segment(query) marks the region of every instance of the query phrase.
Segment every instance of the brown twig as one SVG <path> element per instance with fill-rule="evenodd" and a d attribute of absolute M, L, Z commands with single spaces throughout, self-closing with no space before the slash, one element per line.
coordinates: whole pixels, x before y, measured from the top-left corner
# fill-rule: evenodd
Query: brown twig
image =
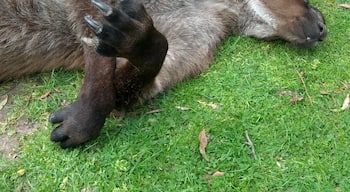
<path fill-rule="evenodd" d="M 257 155 L 256 154 L 254 145 L 249 136 L 249 135 L 248 131 L 245 131 L 245 137 L 247 141 L 247 143 L 251 149 L 252 153 L 253 156 L 256 161 L 257 159 Z"/>
<path fill-rule="evenodd" d="M 305 92 L 311 105 L 313 105 L 313 101 L 310 95 L 309 94 L 308 89 L 307 89 L 305 81 L 301 73 L 297 70 L 296 71 L 297 73 L 301 81 L 302 81 Z"/>

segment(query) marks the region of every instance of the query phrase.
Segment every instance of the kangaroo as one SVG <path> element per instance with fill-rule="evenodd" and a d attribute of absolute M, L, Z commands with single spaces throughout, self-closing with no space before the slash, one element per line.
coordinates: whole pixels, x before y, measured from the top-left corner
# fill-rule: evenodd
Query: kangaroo
<path fill-rule="evenodd" d="M 115 108 L 125 108 L 155 96 L 184 80 L 198 75 L 209 67 L 218 45 L 230 35 L 244 35 L 265 40 L 282 39 L 302 48 L 314 47 L 327 36 L 327 32 L 324 17 L 318 9 L 310 5 L 309 0 L 132 0 L 93 0 L 89 2 L 81 0 L 1 0 L 0 5 L 0 81 L 17 78 L 27 74 L 42 72 L 60 68 L 68 69 L 85 68 L 84 82 L 75 103 L 50 115 L 49 121 L 59 125 L 51 132 L 51 140 L 60 143 L 62 148 L 78 146 L 97 137 L 109 113 Z"/>

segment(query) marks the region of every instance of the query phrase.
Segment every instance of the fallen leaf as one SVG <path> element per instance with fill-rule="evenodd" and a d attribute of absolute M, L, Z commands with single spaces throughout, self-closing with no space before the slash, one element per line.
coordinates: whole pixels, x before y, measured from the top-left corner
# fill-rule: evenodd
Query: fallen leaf
<path fill-rule="evenodd" d="M 276 161 L 277 166 L 280 168 L 282 167 L 280 162 L 278 161 Z"/>
<path fill-rule="evenodd" d="M 209 103 L 207 103 L 203 101 L 198 100 L 198 103 L 204 106 L 210 107 L 216 110 L 219 109 L 219 106 L 211 102 Z"/>
<path fill-rule="evenodd" d="M 49 91 L 39 97 L 40 100 L 42 100 L 48 97 L 51 93 L 51 91 Z"/>
<path fill-rule="evenodd" d="M 350 4 L 339 4 L 339 6 L 347 9 L 350 9 Z"/>
<path fill-rule="evenodd" d="M 298 94 L 290 90 L 284 90 L 276 92 L 276 95 L 279 96 L 292 95 L 294 95 Z"/>
<path fill-rule="evenodd" d="M 61 102 L 61 107 L 65 107 L 69 106 L 70 103 L 68 101 L 64 100 Z"/>
<path fill-rule="evenodd" d="M 152 110 L 146 113 L 146 114 L 150 114 L 159 113 L 163 110 L 160 109 L 154 109 L 156 110 Z"/>
<path fill-rule="evenodd" d="M 184 111 L 190 110 L 191 109 L 187 107 L 177 106 L 175 107 L 178 109 Z"/>
<path fill-rule="evenodd" d="M 216 172 L 212 174 L 206 174 L 204 177 L 204 179 L 208 180 L 212 178 L 213 177 L 219 177 L 224 175 L 224 172 L 216 171 L 218 172 Z"/>
<path fill-rule="evenodd" d="M 346 98 L 345 99 L 341 108 L 341 110 L 345 110 L 345 109 L 349 108 L 350 100 L 350 94 L 347 94 Z"/>
<path fill-rule="evenodd" d="M 17 174 L 21 176 L 23 176 L 25 173 L 25 169 L 21 169 L 17 171 Z"/>
<path fill-rule="evenodd" d="M 209 161 L 209 159 L 206 153 L 206 149 L 208 142 L 208 138 L 205 131 L 207 130 L 203 129 L 200 133 L 199 136 L 199 140 L 200 144 L 199 149 L 200 152 L 206 161 Z"/>
<path fill-rule="evenodd" d="M 347 85 L 346 83 L 346 87 L 349 91 L 350 89 L 350 83 L 348 83 Z"/>
<path fill-rule="evenodd" d="M 299 101 L 302 101 L 304 98 L 298 95 L 295 95 L 291 97 L 290 102 L 292 104 L 294 104 Z"/>
<path fill-rule="evenodd" d="M 216 171 L 218 172 L 216 172 L 211 176 L 217 177 L 225 175 L 224 174 L 224 172 Z"/>
<path fill-rule="evenodd" d="M 8 95 L 5 95 L 4 99 L 0 102 L 0 110 L 2 110 L 4 108 L 8 101 Z"/>
<path fill-rule="evenodd" d="M 344 100 L 341 108 L 339 109 L 331 109 L 332 112 L 338 112 L 348 109 L 350 104 L 350 94 L 347 94 L 346 98 Z"/>

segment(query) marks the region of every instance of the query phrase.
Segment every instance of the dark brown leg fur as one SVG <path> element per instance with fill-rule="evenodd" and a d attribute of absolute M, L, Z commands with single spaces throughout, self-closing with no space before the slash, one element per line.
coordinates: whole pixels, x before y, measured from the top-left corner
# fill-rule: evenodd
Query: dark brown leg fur
<path fill-rule="evenodd" d="M 61 110 L 51 115 L 50 120 L 53 123 L 63 123 L 52 132 L 51 137 L 51 141 L 61 142 L 62 148 L 73 147 L 92 139 L 96 137 L 104 124 L 106 118 L 113 109 L 116 98 L 114 85 L 113 84 L 115 65 L 116 60 L 113 58 L 109 58 L 98 55 L 92 48 L 86 46 L 84 47 L 85 67 L 85 77 L 83 85 L 76 101 L 68 107 Z"/>
<path fill-rule="evenodd" d="M 116 75 L 114 81 L 117 93 L 117 98 L 116 107 L 126 107 L 136 102 L 140 97 L 141 91 L 147 84 L 151 83 L 160 70 L 162 66 L 168 48 L 166 38 L 154 28 L 152 20 L 149 16 L 141 3 L 136 0 L 130 0 L 128 1 L 124 1 L 119 5 L 121 9 L 113 9 L 112 13 L 105 12 L 105 19 L 110 23 L 103 25 L 102 30 L 97 32 L 96 34 L 99 39 L 98 44 L 96 49 L 98 53 L 108 56 L 115 56 L 127 58 L 128 62 L 121 64 L 117 64 Z M 108 5 L 102 5 L 101 9 L 107 11 L 110 7 Z"/>
<path fill-rule="evenodd" d="M 164 60 L 167 50 L 167 42 L 164 36 L 159 33 L 153 26 L 152 20 L 147 14 L 143 6 L 137 1 L 129 0 L 131 1 L 124 1 L 120 4 L 119 9 L 113 9 L 112 13 L 104 12 L 106 24 L 100 26 L 96 24 L 93 28 L 100 29 L 95 31 L 98 41 L 96 50 L 99 54 L 109 56 L 107 57 L 100 56 L 90 47 L 84 45 L 85 67 L 85 79 L 76 102 L 70 106 L 55 113 L 49 118 L 52 123 L 63 123 L 52 132 L 51 141 L 60 142 L 63 148 L 74 147 L 79 145 L 96 137 L 103 126 L 106 118 L 114 107 L 124 107 L 136 102 L 143 87 L 148 85 L 158 73 Z M 91 8 L 82 9 L 85 5 L 78 3 L 72 3 L 72 7 L 78 7 L 80 11 L 75 14 L 76 17 L 81 17 Z M 86 26 L 78 22 L 78 26 L 81 26 L 80 35 L 89 37 L 89 34 L 86 30 Z M 123 57 L 128 59 L 127 63 L 116 63 L 116 57 Z M 109 7 L 103 6 L 99 8 L 111 9 Z M 89 15 L 95 11 L 88 11 Z M 94 3 L 101 3 L 98 0 Z"/>

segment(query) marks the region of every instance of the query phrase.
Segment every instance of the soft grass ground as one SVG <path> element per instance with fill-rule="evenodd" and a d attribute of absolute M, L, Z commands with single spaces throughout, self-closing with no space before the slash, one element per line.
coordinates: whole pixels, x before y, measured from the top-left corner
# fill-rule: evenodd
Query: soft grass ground
<path fill-rule="evenodd" d="M 52 127 L 46 120 L 49 114 L 57 109 L 64 100 L 73 101 L 79 89 L 83 74 L 79 72 L 56 72 L 27 78 L 4 85 L 0 90 L 21 83 L 21 91 L 12 98 L 6 122 L 8 126 L 1 128 L 2 133 L 15 134 L 11 130 L 18 119 L 28 119 L 38 124 L 39 130 L 30 136 L 19 136 L 20 144 L 17 161 L 0 158 L 0 191 L 182 191 L 350 191 L 350 125 L 349 110 L 334 113 L 330 110 L 340 108 L 345 97 L 349 92 L 350 75 L 349 71 L 350 57 L 350 11 L 337 7 L 341 1 L 315 1 L 325 13 L 329 31 L 329 38 L 314 50 L 298 50 L 283 42 L 267 43 L 243 37 L 231 37 L 221 48 L 210 70 L 197 78 L 182 84 L 142 106 L 133 109 L 137 114 L 130 114 L 122 121 L 117 118 L 110 118 L 98 139 L 74 150 L 64 150 L 48 140 Z M 198 134 L 205 127 L 211 140 L 206 151 L 211 161 L 205 162 L 198 150 Z M 293 91 L 305 98 L 303 100 L 290 105 L 290 96 L 277 96 L 279 92 L 284 90 Z M 246 129 L 255 145 L 258 160 L 254 160 L 243 136 Z M 302 73 L 313 104 L 308 101 L 307 95 L 297 71 Z M 204 176 L 218 171 L 225 172 L 224 176 L 205 180 Z M 217 104 L 220 108 L 216 110 L 197 101 Z M 51 96 L 40 101 L 39 97 L 48 91 L 52 91 Z M 146 114 L 153 109 L 161 109 L 160 113 Z M 22 177 L 16 172 L 25 168 L 25 173 Z M 191 109 L 186 111 L 178 109 L 179 106 Z M 327 91 L 329 95 L 321 95 L 319 91 Z"/>

